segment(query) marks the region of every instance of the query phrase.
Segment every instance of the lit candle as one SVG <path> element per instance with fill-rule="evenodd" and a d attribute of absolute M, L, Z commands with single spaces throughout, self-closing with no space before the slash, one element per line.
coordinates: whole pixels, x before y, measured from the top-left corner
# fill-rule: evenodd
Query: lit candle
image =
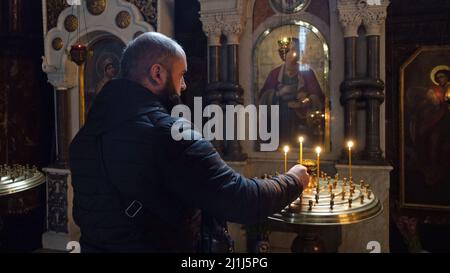
<path fill-rule="evenodd" d="M 349 179 L 352 179 L 352 171 L 351 156 L 351 150 L 354 144 L 353 141 L 349 141 L 348 140 L 347 145 L 349 152 Z"/>
<path fill-rule="evenodd" d="M 288 146 L 284 146 L 284 172 L 287 173 L 287 154 L 289 150 L 289 147 Z"/>
<path fill-rule="evenodd" d="M 317 154 L 317 183 L 319 186 L 320 179 L 319 181 L 320 177 L 320 157 L 321 147 L 319 146 L 317 146 L 315 150 Z"/>
<path fill-rule="evenodd" d="M 304 138 L 305 137 L 301 136 L 299 138 L 300 147 L 299 156 L 299 163 L 302 164 L 303 160 L 303 144 Z"/>

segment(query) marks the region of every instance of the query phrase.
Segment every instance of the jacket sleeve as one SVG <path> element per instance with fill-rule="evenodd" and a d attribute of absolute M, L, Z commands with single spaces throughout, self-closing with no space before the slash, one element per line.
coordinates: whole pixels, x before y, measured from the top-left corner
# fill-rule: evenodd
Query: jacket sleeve
<path fill-rule="evenodd" d="M 162 136 L 165 150 L 164 155 L 160 163 L 166 179 L 167 187 L 188 203 L 194 205 L 203 210 L 224 220 L 246 224 L 255 223 L 280 210 L 297 198 L 303 189 L 297 178 L 290 175 L 281 175 L 266 179 L 249 179 L 236 172 L 223 161 L 210 142 L 194 135 L 200 136 L 194 131 L 184 130 L 185 135 L 195 136 L 193 141 L 185 139 L 176 141 L 171 136 L 168 128 L 164 128 Z"/>

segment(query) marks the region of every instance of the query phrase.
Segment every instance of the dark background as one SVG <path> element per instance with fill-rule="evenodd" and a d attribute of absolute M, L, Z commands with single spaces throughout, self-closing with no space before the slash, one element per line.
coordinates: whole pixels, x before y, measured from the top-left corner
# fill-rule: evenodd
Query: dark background
<path fill-rule="evenodd" d="M 49 165 L 52 160 L 53 110 L 53 100 L 52 87 L 47 83 L 47 79 L 41 68 L 43 52 L 43 36 L 41 6 L 41 1 L 23 0 L 21 1 L 0 1 L 0 142 L 0 164 L 26 164 L 35 165 L 41 168 Z M 41 247 L 41 236 L 44 230 L 45 209 L 43 201 L 39 207 L 26 215 L 0 216 L 0 252 L 31 251 Z M 45 201 L 45 185 L 40 186 L 41 200 Z"/>

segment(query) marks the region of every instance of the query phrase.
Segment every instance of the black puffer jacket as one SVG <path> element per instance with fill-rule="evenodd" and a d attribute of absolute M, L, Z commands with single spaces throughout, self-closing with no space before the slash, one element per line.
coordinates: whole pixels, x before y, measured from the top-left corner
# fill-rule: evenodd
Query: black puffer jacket
<path fill-rule="evenodd" d="M 292 176 L 281 175 L 271 180 L 248 179 L 231 169 L 222 159 L 210 143 L 204 139 L 175 141 L 171 136 L 171 126 L 178 118 L 171 117 L 158 98 L 140 84 L 124 79 L 118 79 L 109 82 L 100 93 L 92 106 L 85 125 L 77 134 L 70 146 L 70 164 L 74 194 L 73 214 L 75 221 L 81 228 L 81 244 L 86 250 L 95 251 L 129 252 L 152 251 L 170 252 L 175 251 L 189 252 L 195 250 L 200 234 L 201 211 L 220 219 L 242 223 L 254 223 L 281 209 L 296 198 L 302 190 L 299 182 Z"/>

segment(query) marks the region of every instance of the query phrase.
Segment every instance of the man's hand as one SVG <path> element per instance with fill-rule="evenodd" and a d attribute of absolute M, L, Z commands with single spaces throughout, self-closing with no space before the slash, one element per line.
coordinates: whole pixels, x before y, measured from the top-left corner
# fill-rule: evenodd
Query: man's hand
<path fill-rule="evenodd" d="M 305 166 L 298 164 L 297 164 L 288 171 L 287 173 L 292 175 L 298 178 L 298 179 L 305 190 L 308 185 L 309 181 L 309 176 L 307 172 L 307 168 Z"/>

